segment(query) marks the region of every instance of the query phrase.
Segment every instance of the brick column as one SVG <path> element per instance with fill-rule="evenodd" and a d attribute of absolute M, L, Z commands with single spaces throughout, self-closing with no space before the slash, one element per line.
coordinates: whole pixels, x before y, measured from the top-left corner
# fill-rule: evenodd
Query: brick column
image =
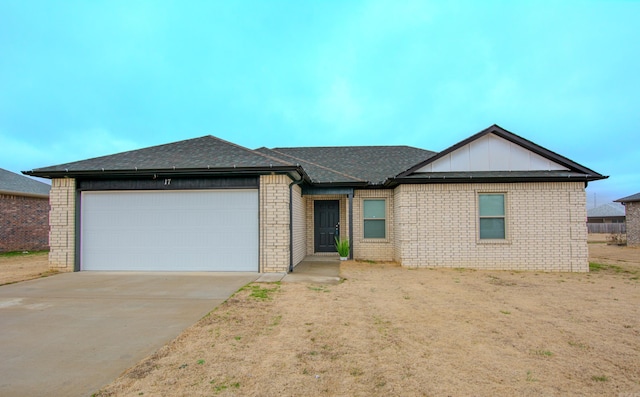
<path fill-rule="evenodd" d="M 75 248 L 75 179 L 61 178 L 59 179 L 53 179 L 50 195 L 50 204 L 51 208 L 49 216 L 49 243 L 50 247 L 49 260 L 49 266 L 52 270 L 56 270 L 66 272 L 74 271 Z"/>
<path fill-rule="evenodd" d="M 285 175 L 262 175 L 260 179 L 260 272 L 287 272 L 289 267 L 289 246 L 290 242 L 289 231 L 289 184 L 291 180 Z"/>
<path fill-rule="evenodd" d="M 627 245 L 631 247 L 636 247 L 640 246 L 640 202 L 634 201 L 636 202 L 626 202 L 625 205 L 626 217 L 627 239 Z"/>

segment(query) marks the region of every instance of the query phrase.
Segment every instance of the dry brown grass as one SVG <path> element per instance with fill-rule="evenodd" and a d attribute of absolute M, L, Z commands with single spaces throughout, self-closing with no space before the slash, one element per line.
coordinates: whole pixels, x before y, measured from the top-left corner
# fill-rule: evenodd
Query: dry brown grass
<path fill-rule="evenodd" d="M 48 263 L 48 252 L 36 252 L 34 253 L 10 255 L 0 255 L 0 285 L 8 284 L 51 275 L 58 272 L 49 270 Z"/>
<path fill-rule="evenodd" d="M 592 248 L 592 260 L 605 264 L 589 274 L 481 271 L 446 269 L 408 270 L 392 264 L 344 263 L 340 273 L 346 280 L 338 285 L 284 284 L 253 284 L 256 289 L 268 289 L 265 300 L 251 288 L 241 291 L 180 336 L 100 391 L 97 396 L 188 396 L 237 395 L 260 396 L 337 395 L 367 396 L 372 395 L 615 395 L 640 391 L 640 249 L 599 246 Z"/>

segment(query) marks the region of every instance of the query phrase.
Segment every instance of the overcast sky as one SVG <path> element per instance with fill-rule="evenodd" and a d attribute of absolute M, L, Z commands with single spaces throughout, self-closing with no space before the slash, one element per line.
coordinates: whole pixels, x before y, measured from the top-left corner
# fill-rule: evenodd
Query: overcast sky
<path fill-rule="evenodd" d="M 640 1 L 298 1 L 112 1 L 1 0 L 0 5 L 0 167 L 16 172 L 211 134 L 253 149 L 262 146 L 409 145 L 439 152 L 494 123 L 611 178 L 591 183 L 587 189 L 588 207 L 640 192 Z"/>

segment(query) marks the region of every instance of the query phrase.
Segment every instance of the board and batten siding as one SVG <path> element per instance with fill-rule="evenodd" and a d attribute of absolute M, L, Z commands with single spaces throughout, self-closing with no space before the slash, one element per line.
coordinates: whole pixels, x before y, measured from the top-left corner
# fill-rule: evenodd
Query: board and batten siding
<path fill-rule="evenodd" d="M 549 183 L 440 184 L 402 185 L 397 187 L 394 194 L 395 260 L 408 267 L 435 267 L 491 269 L 588 272 L 588 255 L 584 182 L 555 182 Z M 498 192 L 506 194 L 506 218 L 507 238 L 502 241 L 479 241 L 478 234 L 477 194 L 483 192 Z"/>
<path fill-rule="evenodd" d="M 528 150 L 519 145 L 492 134 L 487 134 L 428 164 L 415 172 L 452 172 L 487 171 L 532 171 L 567 170 L 567 168 Z"/>

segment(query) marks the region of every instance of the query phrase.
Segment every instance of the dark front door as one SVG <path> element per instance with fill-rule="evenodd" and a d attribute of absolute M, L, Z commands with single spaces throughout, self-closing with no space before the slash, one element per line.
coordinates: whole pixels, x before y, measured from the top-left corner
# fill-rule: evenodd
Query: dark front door
<path fill-rule="evenodd" d="M 314 202 L 314 230 L 315 252 L 335 252 L 335 237 L 337 236 L 339 228 L 339 200 L 318 200 Z"/>

